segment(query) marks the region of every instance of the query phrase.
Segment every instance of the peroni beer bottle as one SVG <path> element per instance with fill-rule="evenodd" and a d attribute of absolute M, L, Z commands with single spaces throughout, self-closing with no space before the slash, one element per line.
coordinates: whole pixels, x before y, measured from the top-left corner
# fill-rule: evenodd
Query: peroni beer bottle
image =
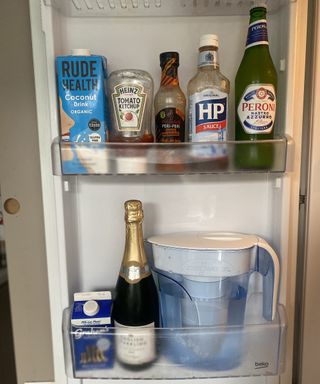
<path fill-rule="evenodd" d="M 271 167 L 273 162 L 273 148 L 271 143 L 257 143 L 258 140 L 274 139 L 274 126 L 276 113 L 277 75 L 269 50 L 266 16 L 266 8 L 263 6 L 258 6 L 251 9 L 246 49 L 235 79 L 235 104 L 236 108 L 235 135 L 236 140 L 249 140 L 253 143 L 237 145 L 235 160 L 238 168 L 266 169 Z"/>

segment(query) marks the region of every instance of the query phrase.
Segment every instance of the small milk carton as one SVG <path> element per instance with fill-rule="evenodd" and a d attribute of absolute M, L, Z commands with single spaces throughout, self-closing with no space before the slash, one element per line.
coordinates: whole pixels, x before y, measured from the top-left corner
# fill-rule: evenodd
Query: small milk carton
<path fill-rule="evenodd" d="M 75 293 L 71 322 L 71 334 L 74 370 L 76 375 L 83 371 L 107 369 L 113 367 L 114 353 L 113 340 L 108 328 L 111 326 L 111 309 L 112 303 L 111 296 L 111 292 L 106 291 L 100 292 L 91 292 Z"/>
<path fill-rule="evenodd" d="M 73 50 L 72 55 L 68 56 L 58 56 L 56 59 L 56 66 L 60 117 L 61 135 L 62 141 L 79 142 L 95 142 L 93 143 L 105 142 L 107 138 L 108 126 L 107 122 L 108 112 L 106 93 L 107 67 L 107 62 L 105 57 L 96 55 L 90 55 L 90 51 L 85 49 Z"/>

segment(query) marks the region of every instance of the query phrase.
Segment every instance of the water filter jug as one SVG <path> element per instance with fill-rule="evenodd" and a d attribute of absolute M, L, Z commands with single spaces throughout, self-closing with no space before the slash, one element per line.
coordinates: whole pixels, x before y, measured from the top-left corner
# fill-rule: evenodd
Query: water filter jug
<path fill-rule="evenodd" d="M 183 337 L 179 336 L 179 340 L 171 340 L 166 352 L 177 362 L 194 366 L 203 369 L 207 366 L 211 369 L 230 369 L 240 363 L 245 341 L 241 331 L 242 324 L 255 320 L 245 317 L 248 298 L 258 292 L 261 298 L 261 316 L 266 322 L 272 320 L 276 314 L 279 280 L 279 262 L 277 254 L 265 240 L 254 235 L 220 232 L 184 232 L 150 237 L 148 241 L 152 249 L 152 268 L 158 284 L 161 312 L 161 325 L 166 328 L 185 328 L 186 332 Z"/>

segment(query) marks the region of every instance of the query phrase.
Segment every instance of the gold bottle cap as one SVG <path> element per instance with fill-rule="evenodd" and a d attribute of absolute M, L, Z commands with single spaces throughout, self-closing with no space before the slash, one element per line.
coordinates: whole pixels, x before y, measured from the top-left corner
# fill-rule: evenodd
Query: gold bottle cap
<path fill-rule="evenodd" d="M 142 205 L 141 201 L 137 200 L 129 200 L 124 203 L 125 208 L 125 218 L 126 222 L 133 222 L 142 221 L 144 216 L 143 213 Z"/>

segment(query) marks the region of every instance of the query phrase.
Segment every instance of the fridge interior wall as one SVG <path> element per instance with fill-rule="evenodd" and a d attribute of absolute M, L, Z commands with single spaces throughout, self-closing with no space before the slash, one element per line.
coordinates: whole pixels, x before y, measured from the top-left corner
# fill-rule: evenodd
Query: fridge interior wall
<path fill-rule="evenodd" d="M 255 233 L 268 240 L 281 257 L 281 279 L 280 302 L 286 303 L 287 273 L 295 267 L 288 267 L 289 213 L 291 175 L 253 175 L 239 174 L 235 175 L 151 176 L 94 176 L 54 177 L 56 212 L 58 231 L 57 235 L 62 303 L 68 303 L 64 294 L 67 290 L 70 302 L 74 291 L 101 289 L 114 286 L 122 257 L 124 242 L 123 204 L 126 199 L 137 198 L 143 200 L 145 215 L 144 236 L 175 231 L 192 230 L 223 230 Z M 45 41 L 46 67 L 48 78 L 48 101 L 50 108 L 51 141 L 59 134 L 54 62 L 56 55 L 68 55 L 72 48 L 90 48 L 92 53 L 106 56 L 108 60 L 108 71 L 124 68 L 138 68 L 148 70 L 153 77 L 156 90 L 160 79 L 159 52 L 176 49 L 180 54 L 179 78 L 184 92 L 188 81 L 196 72 L 199 37 L 207 32 L 219 34 L 220 45 L 219 54 L 222 73 L 230 79 L 231 87 L 229 110 L 229 122 L 232 130 L 234 117 L 234 79 L 244 51 L 249 16 L 171 17 L 108 18 L 90 17 L 67 17 L 46 2 L 47 6 L 42 3 L 42 25 Z M 277 115 L 277 133 L 293 135 L 293 127 L 288 123 L 288 115 L 293 107 L 290 91 L 291 78 L 288 83 L 289 32 L 297 3 L 289 2 L 268 16 L 268 29 L 271 53 L 279 76 L 279 103 Z M 254 383 L 264 383 L 266 379 L 255 379 Z M 39 127 L 44 131 L 50 127 Z M 41 151 L 50 151 L 47 147 Z"/>
<path fill-rule="evenodd" d="M 107 18 L 99 17 L 70 17 L 63 15 L 56 10 L 52 9 L 54 36 L 54 56 L 70 54 L 72 48 L 89 47 L 92 54 L 104 55 L 108 62 L 108 72 L 120 69 L 134 68 L 147 70 L 153 77 L 155 91 L 159 88 L 161 71 L 159 61 L 159 54 L 164 51 L 178 51 L 180 55 L 179 77 L 181 88 L 186 93 L 187 83 L 196 73 L 197 67 L 199 39 L 202 34 L 213 33 L 219 35 L 219 49 L 220 71 L 230 80 L 231 86 L 229 104 L 230 138 L 233 138 L 234 104 L 234 79 L 243 55 L 246 41 L 249 15 L 241 16 L 179 17 L 111 17 Z M 271 54 L 279 76 L 279 88 L 278 101 L 280 112 L 285 109 L 285 98 L 286 66 L 288 50 L 289 6 L 283 6 L 276 12 L 268 15 L 268 31 Z M 284 132 L 284 113 L 278 113 L 277 120 L 276 133 L 281 136 Z"/>
<path fill-rule="evenodd" d="M 279 235 L 282 209 L 277 208 L 282 186 L 281 178 L 266 175 L 200 176 L 137 176 L 75 177 L 69 179 L 64 205 L 66 216 L 72 221 L 65 227 L 66 235 L 69 288 L 70 297 L 75 290 L 91 290 L 107 286 L 112 287 L 115 283 L 122 255 L 124 242 L 123 201 L 132 197 L 143 200 L 145 213 L 144 236 L 167 232 L 189 230 L 223 230 L 256 233 L 267 239 L 279 251 L 281 247 Z M 92 53 L 107 56 L 109 72 L 121 68 L 141 68 L 151 73 L 157 90 L 160 80 L 159 53 L 166 50 L 177 50 L 180 54 L 179 76 L 182 89 L 186 92 L 187 81 L 196 73 L 199 37 L 206 33 L 217 33 L 220 41 L 219 49 L 221 70 L 231 81 L 229 114 L 230 129 L 233 129 L 234 113 L 234 79 L 244 51 L 249 16 L 173 17 L 105 18 L 66 17 L 53 9 L 54 56 L 69 54 L 72 48 L 89 47 Z M 268 16 L 270 48 L 279 76 L 279 104 L 277 129 L 280 134 L 284 133 L 286 73 L 283 69 L 287 59 L 288 11 L 289 7 L 282 7 L 279 11 Z M 52 137 L 58 136 L 58 118 L 54 118 Z"/>
<path fill-rule="evenodd" d="M 123 252 L 125 235 L 123 202 L 130 198 L 137 198 L 143 202 L 145 215 L 144 224 L 144 236 L 189 230 L 232 231 L 259 234 L 279 249 L 274 232 L 279 230 L 278 226 L 281 221 L 281 210 L 276 208 L 278 194 L 281 189 L 281 179 L 264 175 L 260 176 L 200 175 L 196 176 L 153 176 L 77 177 L 76 181 L 66 181 L 68 190 L 66 199 L 75 199 L 74 212 L 70 215 L 70 202 L 65 201 L 65 208 L 69 218 L 66 227 L 66 240 L 70 247 L 68 251 L 68 262 L 69 290 L 71 295 L 74 291 L 87 291 L 114 287 L 117 277 Z"/>

